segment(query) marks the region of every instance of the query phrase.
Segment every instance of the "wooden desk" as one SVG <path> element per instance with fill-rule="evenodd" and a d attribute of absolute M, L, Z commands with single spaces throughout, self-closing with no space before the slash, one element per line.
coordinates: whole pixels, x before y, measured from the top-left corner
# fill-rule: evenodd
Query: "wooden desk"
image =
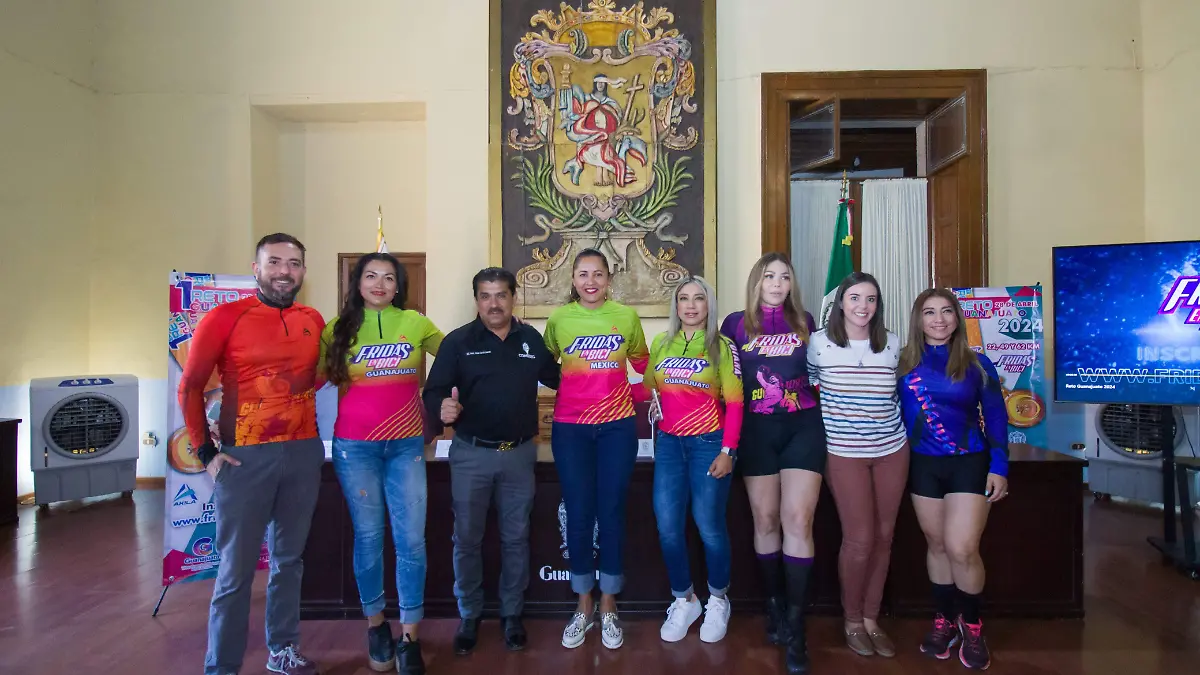
<path fill-rule="evenodd" d="M 0 419 L 0 526 L 18 523 L 17 498 L 17 472 L 18 460 L 17 456 L 19 419 Z"/>
<path fill-rule="evenodd" d="M 994 507 L 981 547 L 989 576 L 984 598 L 988 616 L 1078 617 L 1083 615 L 1083 526 L 1082 470 L 1086 461 L 1032 446 L 1016 445 L 1011 448 L 1012 495 Z M 362 616 L 353 573 L 353 532 L 347 509 L 331 463 L 325 463 L 320 496 L 306 552 L 301 611 L 304 619 L 357 618 Z M 564 571 L 568 569 L 558 517 L 561 489 L 548 444 L 542 443 L 536 468 L 537 488 L 531 524 L 531 578 L 526 607 L 527 615 L 570 615 L 576 604 Z M 670 591 L 659 545 L 652 504 L 653 463 L 640 461 L 634 471 L 628 505 L 626 587 L 620 598 L 621 612 L 661 615 L 670 601 Z M 449 466 L 427 449 L 429 497 L 426 535 L 428 562 L 425 608 L 428 617 L 457 617 L 453 592 L 452 525 Z M 932 611 L 925 565 L 925 543 L 907 498 L 899 517 L 883 610 L 890 615 L 927 615 Z M 730 597 L 734 610 L 756 612 L 763 606 L 752 543 L 752 520 L 743 481 L 734 479 L 728 513 L 733 555 Z M 836 509 L 828 490 L 823 487 L 814 525 L 817 552 L 810 598 L 813 612 L 840 615 L 837 557 L 841 536 Z M 486 613 L 497 612 L 496 587 L 500 556 L 493 509 L 484 543 Z M 703 588 L 705 577 L 701 542 L 693 524 L 688 527 L 694 583 Z M 385 585 L 390 615 L 395 617 L 394 559 L 390 535 L 385 542 Z"/>

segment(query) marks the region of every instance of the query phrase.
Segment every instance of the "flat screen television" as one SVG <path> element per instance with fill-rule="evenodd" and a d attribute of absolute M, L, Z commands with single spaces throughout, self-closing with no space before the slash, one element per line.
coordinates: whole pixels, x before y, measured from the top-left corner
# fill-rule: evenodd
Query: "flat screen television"
<path fill-rule="evenodd" d="M 1128 403 L 1200 406 L 1200 241 L 1182 241 L 1059 247 L 1053 247 L 1055 400 L 1062 402 L 1099 403 Z"/>

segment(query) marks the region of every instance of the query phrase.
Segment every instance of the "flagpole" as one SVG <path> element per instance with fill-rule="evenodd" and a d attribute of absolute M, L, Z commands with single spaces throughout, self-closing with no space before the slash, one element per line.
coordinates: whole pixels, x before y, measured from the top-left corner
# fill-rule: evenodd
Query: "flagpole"
<path fill-rule="evenodd" d="M 377 232 L 376 252 L 388 252 L 385 241 L 382 225 L 382 209 L 381 205 L 378 205 Z"/>

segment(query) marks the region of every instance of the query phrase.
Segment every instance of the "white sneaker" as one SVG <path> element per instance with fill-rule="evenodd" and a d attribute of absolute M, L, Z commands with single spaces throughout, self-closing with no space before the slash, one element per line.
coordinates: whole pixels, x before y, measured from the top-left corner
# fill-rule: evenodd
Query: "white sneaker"
<path fill-rule="evenodd" d="M 594 623 L 591 617 L 586 616 L 582 613 L 576 612 L 564 630 L 562 638 L 562 646 L 569 648 L 576 648 L 584 643 L 587 632 L 592 629 Z"/>
<path fill-rule="evenodd" d="M 618 615 L 614 612 L 602 613 L 602 642 L 605 647 L 611 649 L 616 649 L 622 646 L 623 642 L 623 630 L 618 621 Z"/>
<path fill-rule="evenodd" d="M 731 609 L 728 599 L 715 596 L 710 597 L 705 609 L 705 618 L 700 630 L 700 638 L 703 642 L 710 643 L 718 642 L 726 635 Z"/>
<path fill-rule="evenodd" d="M 676 598 L 667 611 L 667 618 L 660 630 L 660 638 L 666 642 L 677 642 L 681 640 L 687 635 L 690 625 L 698 619 L 703 611 L 698 598 L 694 598 L 690 601 L 685 598 Z"/>

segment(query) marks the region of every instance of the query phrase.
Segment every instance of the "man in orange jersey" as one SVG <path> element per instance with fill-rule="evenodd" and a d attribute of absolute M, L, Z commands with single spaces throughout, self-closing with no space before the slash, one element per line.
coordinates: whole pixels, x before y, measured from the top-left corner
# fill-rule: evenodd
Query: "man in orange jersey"
<path fill-rule="evenodd" d="M 305 275 L 305 247 L 294 237 L 283 233 L 268 235 L 258 242 L 253 270 L 260 290 L 256 296 L 215 307 L 198 324 L 180 384 L 179 398 L 189 436 L 214 483 L 213 501 L 216 508 L 216 545 L 221 560 L 210 609 L 205 675 L 231 675 L 239 672 L 246 647 L 252 583 L 265 533 L 272 567 L 267 588 L 266 633 L 270 655 L 266 669 L 286 675 L 315 675 L 318 667 L 299 652 L 299 608 L 303 553 L 317 499 L 324 448 L 317 431 L 315 405 L 316 373 L 323 319 L 314 309 L 293 302 Z M 203 390 L 215 366 L 223 386 L 218 439 L 212 439 L 204 409 Z"/>

